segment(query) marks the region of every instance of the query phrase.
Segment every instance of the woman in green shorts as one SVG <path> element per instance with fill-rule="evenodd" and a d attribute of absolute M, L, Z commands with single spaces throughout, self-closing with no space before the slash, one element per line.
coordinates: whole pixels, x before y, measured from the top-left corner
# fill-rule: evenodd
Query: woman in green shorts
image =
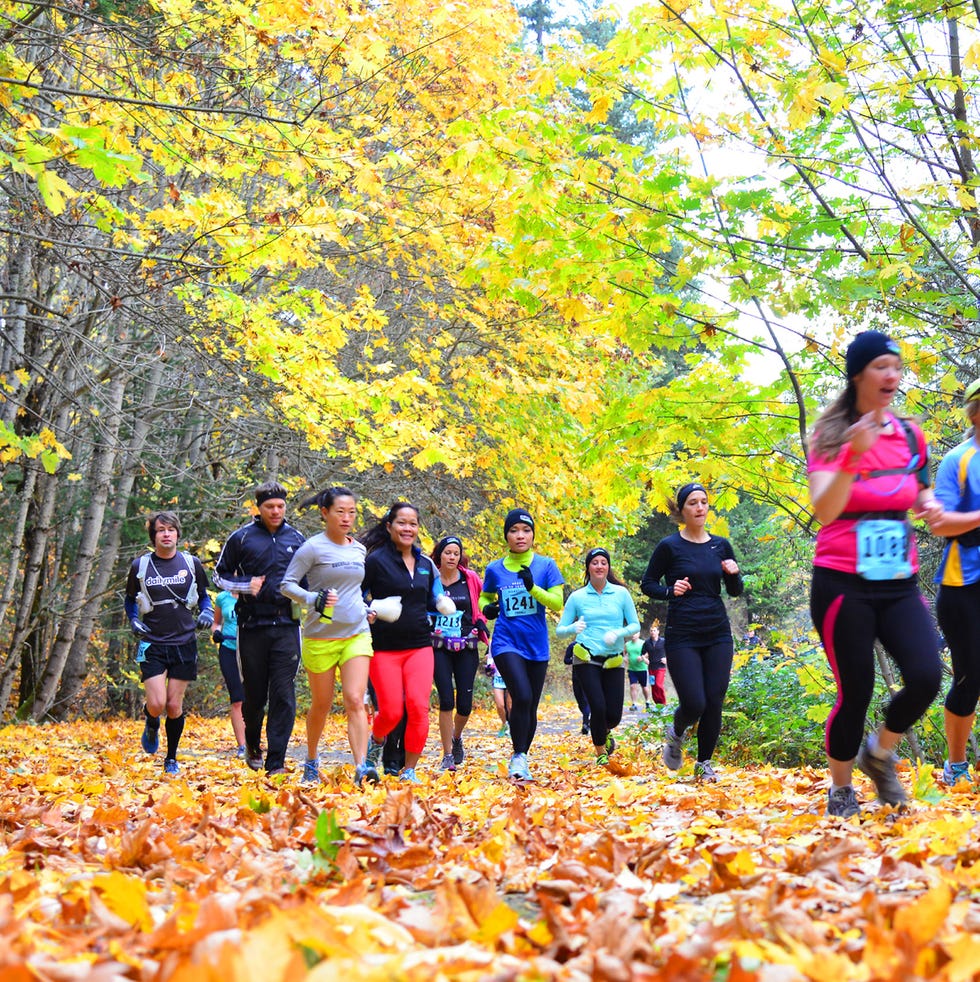
<path fill-rule="evenodd" d="M 379 781 L 378 771 L 365 762 L 369 729 L 364 699 L 373 652 L 367 610 L 360 590 L 364 574 L 365 546 L 350 535 L 356 521 L 357 507 L 353 493 L 344 487 L 330 487 L 303 504 L 318 504 L 325 530 L 307 540 L 294 554 L 279 589 L 286 597 L 308 607 L 302 630 L 302 659 L 308 675 L 312 703 L 307 718 L 307 758 L 304 768 L 303 783 L 319 782 L 318 743 L 333 701 L 335 674 L 339 668 L 349 741 L 355 764 L 355 781 Z"/>

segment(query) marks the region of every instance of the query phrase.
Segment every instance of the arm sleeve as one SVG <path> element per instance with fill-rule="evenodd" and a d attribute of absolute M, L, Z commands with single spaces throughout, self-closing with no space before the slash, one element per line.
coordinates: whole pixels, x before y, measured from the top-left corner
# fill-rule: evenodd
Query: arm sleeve
<path fill-rule="evenodd" d="M 530 592 L 531 596 L 547 608 L 553 611 L 560 611 L 563 605 L 564 583 L 559 583 L 547 589 L 535 585 Z"/>
<path fill-rule="evenodd" d="M 311 606 L 316 602 L 317 593 L 308 591 L 301 586 L 300 581 L 304 580 L 311 564 L 311 556 L 312 548 L 307 548 L 305 544 L 296 551 L 287 568 L 280 585 L 280 592 L 289 599 L 307 607 Z"/>
<path fill-rule="evenodd" d="M 127 618 L 130 622 L 139 616 L 136 598 L 126 595 L 124 599 L 124 607 Z"/>
<path fill-rule="evenodd" d="M 670 592 L 669 588 L 661 582 L 669 567 L 670 553 L 669 547 L 662 541 L 655 549 L 651 557 L 646 571 L 641 582 L 641 590 L 645 595 L 655 599 L 668 599 Z"/>
<path fill-rule="evenodd" d="M 209 584 L 206 572 L 202 564 L 199 559 L 195 557 L 194 562 L 194 569 L 196 581 L 198 589 L 198 609 L 202 612 L 209 611 L 213 612 L 214 608 L 210 597 L 208 591 Z"/>

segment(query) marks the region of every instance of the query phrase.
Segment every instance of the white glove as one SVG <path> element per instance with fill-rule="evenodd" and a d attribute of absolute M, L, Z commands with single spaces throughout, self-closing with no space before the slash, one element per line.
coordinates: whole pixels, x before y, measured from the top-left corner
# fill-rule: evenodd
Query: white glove
<path fill-rule="evenodd" d="M 620 640 L 620 635 L 618 631 L 611 630 L 604 633 L 603 640 L 604 644 L 608 647 L 614 647 Z"/>
<path fill-rule="evenodd" d="M 373 600 L 368 607 L 368 611 L 374 611 L 378 619 L 388 622 L 392 622 L 396 621 L 400 618 L 402 611 L 402 599 L 398 596 L 389 597 Z"/>
<path fill-rule="evenodd" d="M 448 595 L 442 594 L 436 599 L 435 606 L 437 611 L 444 616 L 449 616 L 455 613 L 457 609 L 455 604 Z"/>
<path fill-rule="evenodd" d="M 582 617 L 573 622 L 572 626 L 573 632 L 577 635 L 583 632 L 586 628 L 586 622 Z"/>

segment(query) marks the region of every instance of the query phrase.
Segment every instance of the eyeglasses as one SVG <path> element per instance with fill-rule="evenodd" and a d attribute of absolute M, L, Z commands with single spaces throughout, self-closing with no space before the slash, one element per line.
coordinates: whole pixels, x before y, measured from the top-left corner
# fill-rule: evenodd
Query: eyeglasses
<path fill-rule="evenodd" d="M 968 385 L 964 393 L 964 402 L 969 402 L 979 397 L 980 397 L 980 377 Z"/>

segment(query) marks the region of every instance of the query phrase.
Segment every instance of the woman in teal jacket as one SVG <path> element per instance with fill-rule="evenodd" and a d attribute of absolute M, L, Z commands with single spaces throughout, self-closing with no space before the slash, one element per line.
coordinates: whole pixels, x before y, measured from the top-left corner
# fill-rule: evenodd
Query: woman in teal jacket
<path fill-rule="evenodd" d="M 573 672 L 587 696 L 591 712 L 590 729 L 598 766 L 606 765 L 616 745 L 610 732 L 621 722 L 624 699 L 624 680 L 623 649 L 625 639 L 639 631 L 640 627 L 634 603 L 627 589 L 611 568 L 609 553 L 603 548 L 593 548 L 585 556 L 585 585 L 571 594 L 566 602 L 556 635 L 577 635 L 573 650 Z"/>

